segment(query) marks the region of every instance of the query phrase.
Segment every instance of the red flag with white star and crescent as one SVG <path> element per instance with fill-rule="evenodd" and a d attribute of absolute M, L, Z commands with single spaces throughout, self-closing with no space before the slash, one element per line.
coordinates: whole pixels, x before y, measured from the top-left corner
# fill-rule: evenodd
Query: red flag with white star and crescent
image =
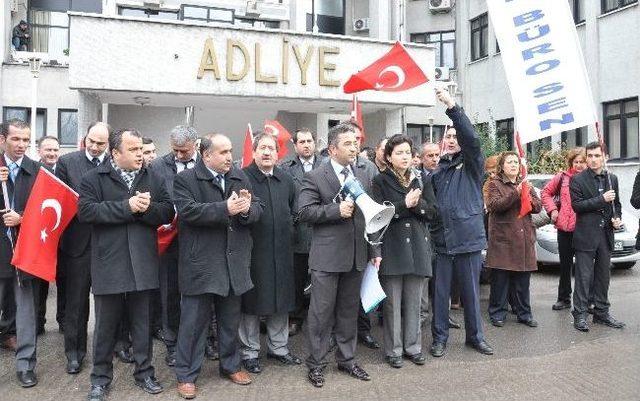
<path fill-rule="evenodd" d="M 25 272 L 50 282 L 55 281 L 56 276 L 57 254 L 59 240 L 65 229 L 77 212 L 78 194 L 42 166 L 33 186 L 25 208 L 19 230 L 11 264 Z"/>

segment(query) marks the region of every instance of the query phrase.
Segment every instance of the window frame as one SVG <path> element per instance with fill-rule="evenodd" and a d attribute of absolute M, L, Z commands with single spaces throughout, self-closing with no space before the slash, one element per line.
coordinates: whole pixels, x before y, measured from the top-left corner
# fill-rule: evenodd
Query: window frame
<path fill-rule="evenodd" d="M 436 60 L 436 67 L 447 67 L 451 69 L 456 69 L 457 64 L 456 45 L 456 30 L 444 30 L 442 31 L 437 31 L 414 33 L 410 33 L 410 41 L 416 43 L 430 44 L 439 46 L 439 52 L 440 60 Z M 443 47 L 445 43 L 452 43 L 454 48 L 453 49 L 453 66 L 445 66 L 443 58 Z M 454 38 L 451 40 L 443 40 L 443 34 L 449 34 L 453 32 Z M 439 41 L 428 41 L 430 35 L 439 35 Z M 418 38 L 422 38 L 424 40 L 422 42 L 415 40 Z"/>
<path fill-rule="evenodd" d="M 51 28 L 64 29 L 66 30 L 66 49 L 69 49 L 70 45 L 70 19 L 67 17 L 68 26 L 52 25 L 33 24 L 32 19 L 31 11 L 54 12 L 64 14 L 64 12 L 60 11 L 56 11 L 38 8 L 34 8 L 29 6 L 27 13 L 27 21 L 31 30 L 31 34 L 30 47 L 29 51 L 34 52 L 33 46 L 34 42 L 33 38 L 34 28 L 44 28 L 50 30 Z M 48 46 L 46 52 L 48 55 Z"/>
<path fill-rule="evenodd" d="M 342 19 L 342 28 L 340 33 L 328 32 L 321 32 L 318 26 L 318 33 L 331 34 L 341 35 L 345 36 L 347 32 L 346 23 L 347 23 L 346 18 L 346 0 L 342 0 L 342 16 L 340 17 L 322 14 L 317 14 L 324 16 L 338 19 Z M 316 16 L 316 12 L 315 1 L 311 1 L 311 13 L 305 13 L 305 21 L 311 15 L 311 27 L 305 22 L 305 32 L 313 32 L 313 25 L 317 20 Z"/>
<path fill-rule="evenodd" d="M 620 157 L 610 160 L 638 160 L 640 157 L 640 149 L 637 149 L 638 155 L 634 156 L 629 156 L 629 151 L 627 141 L 628 137 L 627 130 L 627 120 L 630 118 L 640 118 L 639 114 L 640 108 L 640 97 L 631 97 L 602 103 L 602 112 L 605 144 L 607 144 L 607 153 L 611 156 L 611 150 L 608 145 L 610 142 L 609 121 L 620 119 Z M 638 103 L 638 111 L 625 113 L 625 104 L 634 101 Z M 619 113 L 611 116 L 607 114 L 607 107 L 615 104 L 619 104 Z"/>
<path fill-rule="evenodd" d="M 57 131 L 57 136 L 59 143 L 61 147 L 68 147 L 77 146 L 78 136 L 78 132 L 76 132 L 76 140 L 72 143 L 63 143 L 62 140 L 62 134 L 61 136 L 62 128 L 61 119 L 62 113 L 67 112 L 74 112 L 76 115 L 76 125 L 78 121 L 78 109 L 62 108 L 58 108 Z"/>
<path fill-rule="evenodd" d="M 582 8 L 583 5 L 584 7 L 584 2 L 580 0 L 571 0 L 573 5 L 572 14 L 575 25 L 578 25 L 583 23 L 587 20 L 585 18 L 579 19 Z"/>
<path fill-rule="evenodd" d="M 470 20 L 470 57 L 472 62 L 488 57 L 488 43 L 489 36 L 488 32 L 489 24 L 488 13 L 485 12 Z M 476 55 L 474 48 L 474 35 L 478 35 L 479 44 L 479 48 L 480 54 Z M 483 40 L 485 38 L 485 47 L 483 52 L 482 46 Z M 479 23 L 479 26 L 475 28 L 473 26 L 475 22 Z"/>
<path fill-rule="evenodd" d="M 573 130 L 565 131 L 561 132 L 561 143 L 568 147 L 567 142 L 569 138 L 569 133 L 574 133 L 574 139 L 575 147 L 583 147 L 587 144 L 588 140 L 588 131 L 586 127 L 579 127 Z M 578 138 L 580 139 L 578 142 Z"/>
<path fill-rule="evenodd" d="M 508 118 L 495 121 L 496 138 L 505 137 L 509 150 L 515 150 L 514 132 L 515 134 L 515 117 Z M 507 127 L 507 132 L 510 128 L 510 133 L 508 131 L 506 137 L 503 134 L 501 129 L 499 133 L 498 127 L 506 121 Z"/>
<path fill-rule="evenodd" d="M 18 110 L 22 110 L 26 111 L 27 115 L 26 123 L 29 124 L 31 123 L 31 107 L 13 106 L 2 106 L 2 121 L 8 121 L 7 114 L 8 109 Z M 40 138 L 47 135 L 47 116 L 48 112 L 47 108 L 38 107 L 36 110 L 36 113 L 42 112 L 43 118 L 43 131 L 36 139 Z M 36 117 L 36 124 L 37 122 L 37 115 Z"/>
<path fill-rule="evenodd" d="M 118 15 L 123 17 L 122 10 L 134 10 L 143 11 L 147 17 L 136 17 L 139 18 L 144 18 L 151 19 L 151 15 L 148 11 L 156 12 L 155 16 L 160 13 L 175 14 L 176 16 L 176 21 L 180 20 L 180 15 L 178 10 L 166 9 L 154 9 L 146 7 L 138 7 L 127 5 L 118 5 Z M 168 20 L 170 19 L 163 19 Z M 160 19 L 158 20 L 164 20 Z"/>
<path fill-rule="evenodd" d="M 235 13 L 235 9 L 231 8 L 218 7 L 214 6 L 209 6 L 189 4 L 181 4 L 180 6 L 179 15 L 178 19 L 182 21 L 198 21 L 208 23 L 224 23 L 234 25 L 236 18 Z M 185 7 L 204 9 L 208 10 L 207 11 L 207 19 L 203 18 L 185 17 L 184 13 Z M 216 10 L 227 11 L 231 12 L 231 21 L 215 19 L 210 19 L 211 10 Z"/>
<path fill-rule="evenodd" d="M 638 3 L 638 0 L 617 0 L 617 6 L 613 7 L 614 8 L 607 9 L 607 0 L 601 0 L 601 14 L 606 14 L 627 6 Z"/>

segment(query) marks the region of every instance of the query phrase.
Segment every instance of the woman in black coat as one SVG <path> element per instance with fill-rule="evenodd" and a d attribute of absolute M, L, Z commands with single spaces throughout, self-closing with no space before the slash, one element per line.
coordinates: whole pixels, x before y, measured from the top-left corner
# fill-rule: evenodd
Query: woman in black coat
<path fill-rule="evenodd" d="M 640 210 L 640 170 L 636 175 L 635 179 L 631 197 L 630 202 L 633 207 Z M 636 249 L 640 250 L 640 227 L 638 233 L 636 237 Z"/>
<path fill-rule="evenodd" d="M 403 355 L 419 366 L 425 363 L 425 358 L 422 352 L 420 318 L 421 297 L 426 277 L 431 276 L 431 254 L 427 221 L 435 216 L 435 198 L 430 182 L 423 189 L 421 179 L 414 174 L 411 167 L 412 155 L 412 140 L 404 135 L 395 135 L 388 140 L 384 150 L 385 160 L 389 167 L 374 178 L 372 187 L 373 197 L 377 202 L 390 202 L 395 206 L 396 212 L 383 239 L 382 250 L 382 260 L 379 273 L 382 285 L 387 296 L 383 307 L 384 321 L 384 349 L 387 361 L 394 368 L 402 367 Z"/>

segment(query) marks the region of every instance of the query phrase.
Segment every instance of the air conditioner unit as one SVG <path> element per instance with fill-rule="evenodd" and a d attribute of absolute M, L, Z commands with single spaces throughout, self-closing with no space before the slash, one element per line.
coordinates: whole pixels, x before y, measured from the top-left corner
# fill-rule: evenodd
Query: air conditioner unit
<path fill-rule="evenodd" d="M 370 22 L 370 18 L 360 18 L 358 19 L 354 19 L 353 22 L 353 30 L 356 31 L 367 31 L 369 30 Z"/>
<path fill-rule="evenodd" d="M 453 0 L 429 0 L 429 9 L 432 13 L 443 12 L 448 12 L 452 9 L 453 5 Z"/>
<path fill-rule="evenodd" d="M 438 81 L 448 81 L 450 78 L 450 71 L 449 67 L 442 66 L 440 67 L 435 67 L 435 80 Z"/>

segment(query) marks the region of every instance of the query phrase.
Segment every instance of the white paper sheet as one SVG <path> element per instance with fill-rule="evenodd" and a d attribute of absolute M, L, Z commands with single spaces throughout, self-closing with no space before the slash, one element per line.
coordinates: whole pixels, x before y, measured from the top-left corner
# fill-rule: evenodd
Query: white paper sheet
<path fill-rule="evenodd" d="M 360 293 L 362 305 L 365 312 L 369 312 L 375 308 L 380 302 L 386 298 L 384 291 L 381 286 L 378 276 L 378 269 L 369 262 L 364 272 Z"/>

